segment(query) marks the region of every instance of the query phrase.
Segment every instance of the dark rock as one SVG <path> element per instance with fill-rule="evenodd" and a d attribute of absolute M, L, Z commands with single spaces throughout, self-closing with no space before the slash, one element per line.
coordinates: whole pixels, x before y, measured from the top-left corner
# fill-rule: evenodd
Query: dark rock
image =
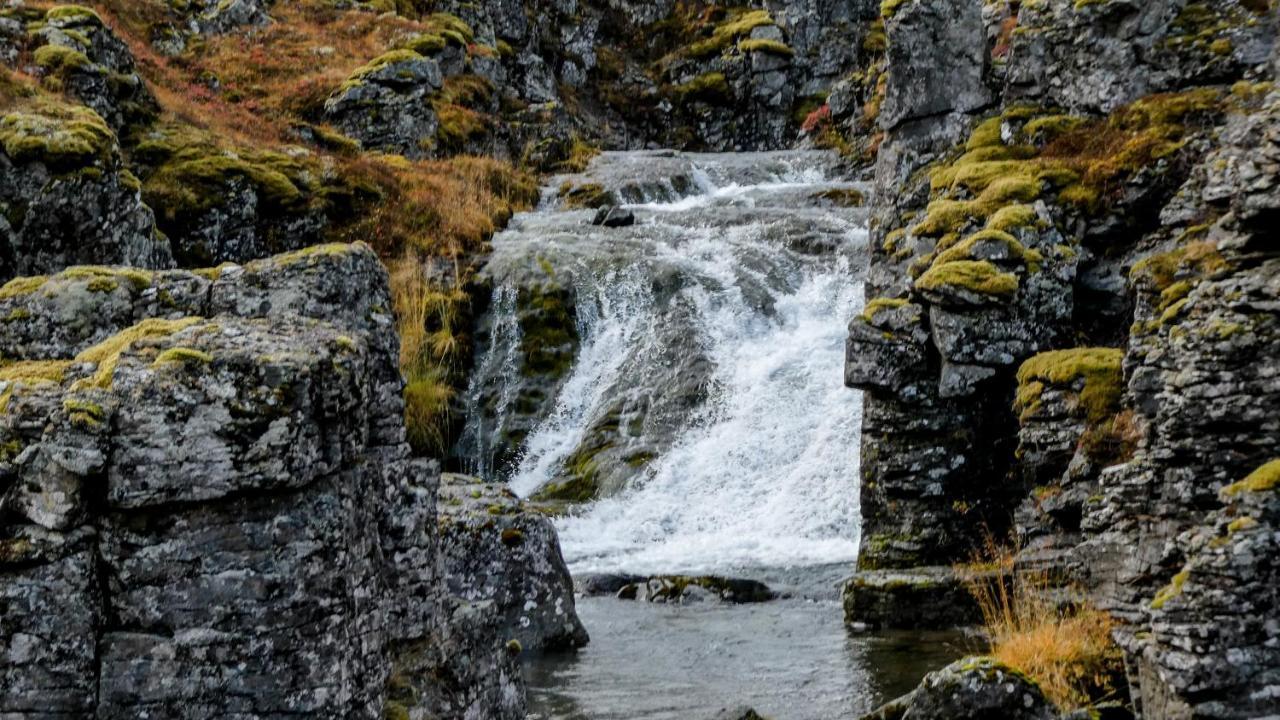
<path fill-rule="evenodd" d="M 917 567 L 907 570 L 881 570 L 860 572 L 845 582 L 842 592 L 845 622 L 847 626 L 889 629 L 942 629 L 978 624 L 982 619 L 979 608 L 962 577 L 951 567 Z M 985 573 L 984 578 L 995 577 L 995 573 Z"/>
<path fill-rule="evenodd" d="M 581 575 L 575 579 L 575 589 L 582 594 L 589 597 L 607 595 L 615 595 L 626 586 L 644 582 L 647 578 L 643 576 L 626 574 L 602 573 Z"/>
<path fill-rule="evenodd" d="M 600 208 L 593 218 L 592 225 L 614 228 L 627 227 L 635 224 L 636 220 L 634 212 L 615 206 Z"/>
<path fill-rule="evenodd" d="M 71 265 L 121 264 L 147 268 L 165 268 L 174 265 L 168 242 L 156 232 L 154 213 L 141 201 L 138 180 L 125 167 L 114 133 L 93 110 L 51 102 L 33 108 L 17 110 L 0 117 L 0 166 L 0 280 L 57 272 Z"/>
<path fill-rule="evenodd" d="M 626 584 L 617 590 L 616 595 L 619 599 L 640 599 L 652 602 L 696 602 L 712 596 L 722 601 L 739 604 L 765 602 L 775 599 L 778 595 L 762 582 L 748 579 L 716 576 L 654 575 Z"/>
<path fill-rule="evenodd" d="M 1037 685 L 1023 674 L 990 658 L 970 657 L 956 662 L 939 671 L 927 675 L 916 690 L 863 717 L 862 720 L 910 720 L 916 718 L 932 720 L 976 720 L 980 718 L 1000 718 L 1008 720 L 1055 720 L 1060 714 L 1045 697 Z"/>

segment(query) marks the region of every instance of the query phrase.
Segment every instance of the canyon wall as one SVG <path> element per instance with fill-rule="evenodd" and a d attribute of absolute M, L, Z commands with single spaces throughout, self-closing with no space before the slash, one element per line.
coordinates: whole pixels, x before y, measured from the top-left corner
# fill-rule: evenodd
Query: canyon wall
<path fill-rule="evenodd" d="M 850 622 L 900 623 L 866 596 L 886 591 L 888 574 L 932 592 L 951 592 L 945 566 L 969 561 L 989 537 L 1013 536 L 1020 548 L 1015 571 L 1034 571 L 1087 588 L 1091 600 L 1119 618 L 1132 695 L 1147 717 L 1254 717 L 1276 712 L 1274 605 L 1277 567 L 1267 557 L 1274 533 L 1278 382 L 1277 181 L 1276 13 L 1272 3 L 1125 2 L 976 3 L 959 0 L 907 0 L 882 6 L 887 43 L 878 93 L 867 99 L 879 139 L 868 310 L 850 324 L 846 381 L 865 392 L 862 573 L 845 590 Z M 869 115 L 846 111 L 848 127 L 857 128 Z"/>

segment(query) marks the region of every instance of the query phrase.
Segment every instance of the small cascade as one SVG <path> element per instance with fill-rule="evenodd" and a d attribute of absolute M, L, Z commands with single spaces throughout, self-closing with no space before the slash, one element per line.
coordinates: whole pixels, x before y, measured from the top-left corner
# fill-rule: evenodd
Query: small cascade
<path fill-rule="evenodd" d="M 495 240 L 486 273 L 494 298 L 478 334 L 478 365 L 467 399 L 467 429 L 457 451 L 480 476 L 504 480 L 520 495 L 576 501 L 570 514 L 558 521 L 563 551 L 574 571 L 670 572 L 850 562 L 857 552 L 860 396 L 842 386 L 844 325 L 860 309 L 866 219 L 857 185 L 838 180 L 835 156 L 820 151 L 748 154 L 606 153 L 583 175 L 555 179 L 540 209 L 519 216 Z M 593 211 L 567 208 L 560 189 L 587 185 L 602 189 L 636 215 L 635 226 L 609 229 L 592 225 Z"/>

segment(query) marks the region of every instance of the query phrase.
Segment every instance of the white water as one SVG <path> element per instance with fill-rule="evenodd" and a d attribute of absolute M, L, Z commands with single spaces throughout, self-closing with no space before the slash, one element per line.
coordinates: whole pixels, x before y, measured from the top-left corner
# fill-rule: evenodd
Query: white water
<path fill-rule="evenodd" d="M 816 565 L 855 561 L 858 535 L 858 437 L 862 399 L 842 384 L 845 324 L 862 306 L 862 286 L 853 265 L 867 238 L 862 214 L 838 208 L 817 209 L 811 195 L 834 185 L 814 163 L 798 162 L 761 179 L 749 156 L 738 156 L 736 169 L 713 158 L 694 158 L 694 176 L 703 193 L 672 202 L 634 206 L 643 229 L 628 235 L 629 250 L 613 265 L 577 262 L 575 277 L 582 345 L 553 412 L 526 440 L 523 458 L 509 485 L 522 496 L 545 484 L 576 447 L 627 367 L 634 373 L 637 357 L 660 357 L 655 324 L 666 322 L 653 295 L 651 275 L 660 268 L 687 278 L 674 302 L 692 311 L 695 343 L 714 364 L 708 403 L 681 422 L 677 439 L 619 494 L 596 501 L 557 522 L 563 552 L 573 571 L 677 572 Z M 512 249 L 503 243 L 542 243 L 538 257 L 553 254 L 570 240 L 526 232 L 496 237 L 495 256 Z M 817 228 L 836 251 L 819 255 L 797 253 L 788 242 Z M 742 167 L 758 175 L 739 184 Z M 603 246 L 612 240 L 603 234 L 589 239 Z"/>

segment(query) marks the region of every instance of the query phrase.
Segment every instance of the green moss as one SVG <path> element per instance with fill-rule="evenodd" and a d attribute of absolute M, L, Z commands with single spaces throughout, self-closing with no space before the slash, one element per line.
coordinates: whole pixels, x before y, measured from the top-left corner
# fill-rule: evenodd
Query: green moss
<path fill-rule="evenodd" d="M 948 288 L 957 288 L 981 295 L 1000 297 L 1011 297 L 1018 291 L 1019 281 L 1015 274 L 1000 271 L 993 263 L 985 261 L 955 261 L 932 267 L 915 281 L 915 289 L 920 290 L 942 290 Z"/>
<path fill-rule="evenodd" d="M 1185 584 L 1189 578 L 1190 574 L 1190 570 L 1183 570 L 1174 576 L 1169 585 L 1158 592 L 1152 601 L 1150 607 L 1155 610 L 1161 609 L 1171 600 L 1182 594 Z"/>
<path fill-rule="evenodd" d="M 977 259 L 972 255 L 975 249 L 984 245 L 995 244 L 1003 245 L 1010 258 L 1025 265 L 1030 272 L 1038 272 L 1044 257 L 1037 251 L 1028 249 L 1010 234 L 1001 230 L 985 229 L 969 236 L 938 254 L 932 264 L 933 268 L 952 262 Z"/>
<path fill-rule="evenodd" d="M 1083 379 L 1083 388 L 1079 391 L 1078 404 L 1091 422 L 1099 422 L 1117 412 L 1123 391 L 1123 350 L 1112 348 L 1076 348 L 1042 353 L 1024 361 L 1017 374 L 1019 389 L 1016 407 L 1022 410 L 1024 415 L 1036 409 L 1040 393 L 1046 385 L 1069 386 Z"/>
<path fill-rule="evenodd" d="M 75 390 L 81 387 L 110 388 L 119 356 L 136 343 L 149 339 L 165 337 L 202 322 L 203 318 L 193 317 L 172 320 L 157 318 L 146 319 L 83 351 L 76 356 L 75 361 L 79 363 L 91 362 L 96 364 L 97 368 L 93 376 L 77 382 Z"/>
<path fill-rule="evenodd" d="M 7 300 L 29 295 L 40 289 L 48 280 L 48 276 L 31 276 L 14 278 L 0 288 L 0 300 Z"/>
<path fill-rule="evenodd" d="M 115 268 L 100 266 L 74 266 L 59 273 L 54 278 L 59 279 L 77 281 L 88 281 L 90 291 L 114 291 L 122 282 L 135 291 L 147 289 L 152 285 L 153 279 L 152 272 L 130 268 Z"/>
<path fill-rule="evenodd" d="M 1223 494 L 1229 497 L 1234 497 L 1246 492 L 1253 493 L 1274 491 L 1280 487 L 1280 459 L 1275 459 L 1264 464 L 1255 470 L 1242 480 L 1226 487 L 1222 490 Z"/>
<path fill-rule="evenodd" d="M 905 307 L 909 304 L 908 300 L 900 298 L 887 298 L 882 297 L 873 299 L 867 303 L 861 316 L 864 321 L 868 323 L 873 322 L 875 315 L 883 310 L 894 309 Z"/>
<path fill-rule="evenodd" d="M 160 365 L 169 363 L 178 364 L 210 364 L 213 360 L 213 356 L 209 353 L 191 348 L 181 347 L 176 347 L 165 350 L 158 355 L 153 365 Z"/>
<path fill-rule="evenodd" d="M 69 421 L 74 425 L 86 429 L 92 429 L 100 427 L 105 419 L 105 412 L 101 405 L 75 396 L 64 398 L 63 409 L 67 412 Z"/>
<path fill-rule="evenodd" d="M 1038 214 L 1032 206 L 1023 204 L 1013 204 L 1001 208 L 987 219 L 986 229 L 1010 232 L 1022 228 L 1034 226 L 1039 222 Z"/>
<path fill-rule="evenodd" d="M 696 59 L 703 59 L 722 52 L 739 39 L 747 35 L 755 28 L 775 24 L 768 10 L 749 10 L 732 13 L 727 19 L 714 28 L 709 38 L 694 43 L 687 48 L 685 54 Z"/>
<path fill-rule="evenodd" d="M 45 20 L 51 21 L 87 20 L 101 24 L 101 20 L 95 11 L 88 7 L 77 5 L 60 5 L 49 9 L 45 15 Z"/>
<path fill-rule="evenodd" d="M 57 74 L 75 70 L 84 70 L 91 67 L 92 63 L 83 52 L 67 47 L 59 45 L 45 45 L 36 49 L 33 58 L 36 64 L 47 71 Z"/>
<path fill-rule="evenodd" d="M 758 52 L 780 56 L 789 58 L 795 56 L 795 51 L 784 43 L 779 41 L 767 39 L 747 39 L 739 43 L 739 49 L 745 53 L 751 53 Z"/>
<path fill-rule="evenodd" d="M 55 171 L 65 171 L 104 162 L 111 156 L 114 145 L 114 135 L 102 119 L 90 109 L 81 107 L 58 107 L 47 105 L 40 107 L 40 112 L 15 112 L 0 118 L 0 145 L 6 154 L 16 162 L 42 162 Z"/>
<path fill-rule="evenodd" d="M 146 202 L 170 219 L 202 213 L 224 202 L 227 185 L 236 177 L 250 182 L 267 212 L 278 211 L 294 204 L 302 198 L 301 192 L 288 175 L 266 162 L 256 162 L 228 154 L 213 154 L 203 157 L 176 160 L 163 166 L 144 183 L 143 197 Z"/>
<path fill-rule="evenodd" d="M 708 72 L 682 84 L 675 85 L 670 88 L 670 93 L 677 104 L 682 106 L 695 102 L 703 102 L 711 104 L 719 104 L 729 102 L 733 97 L 732 92 L 724 74 L 719 72 Z"/>

